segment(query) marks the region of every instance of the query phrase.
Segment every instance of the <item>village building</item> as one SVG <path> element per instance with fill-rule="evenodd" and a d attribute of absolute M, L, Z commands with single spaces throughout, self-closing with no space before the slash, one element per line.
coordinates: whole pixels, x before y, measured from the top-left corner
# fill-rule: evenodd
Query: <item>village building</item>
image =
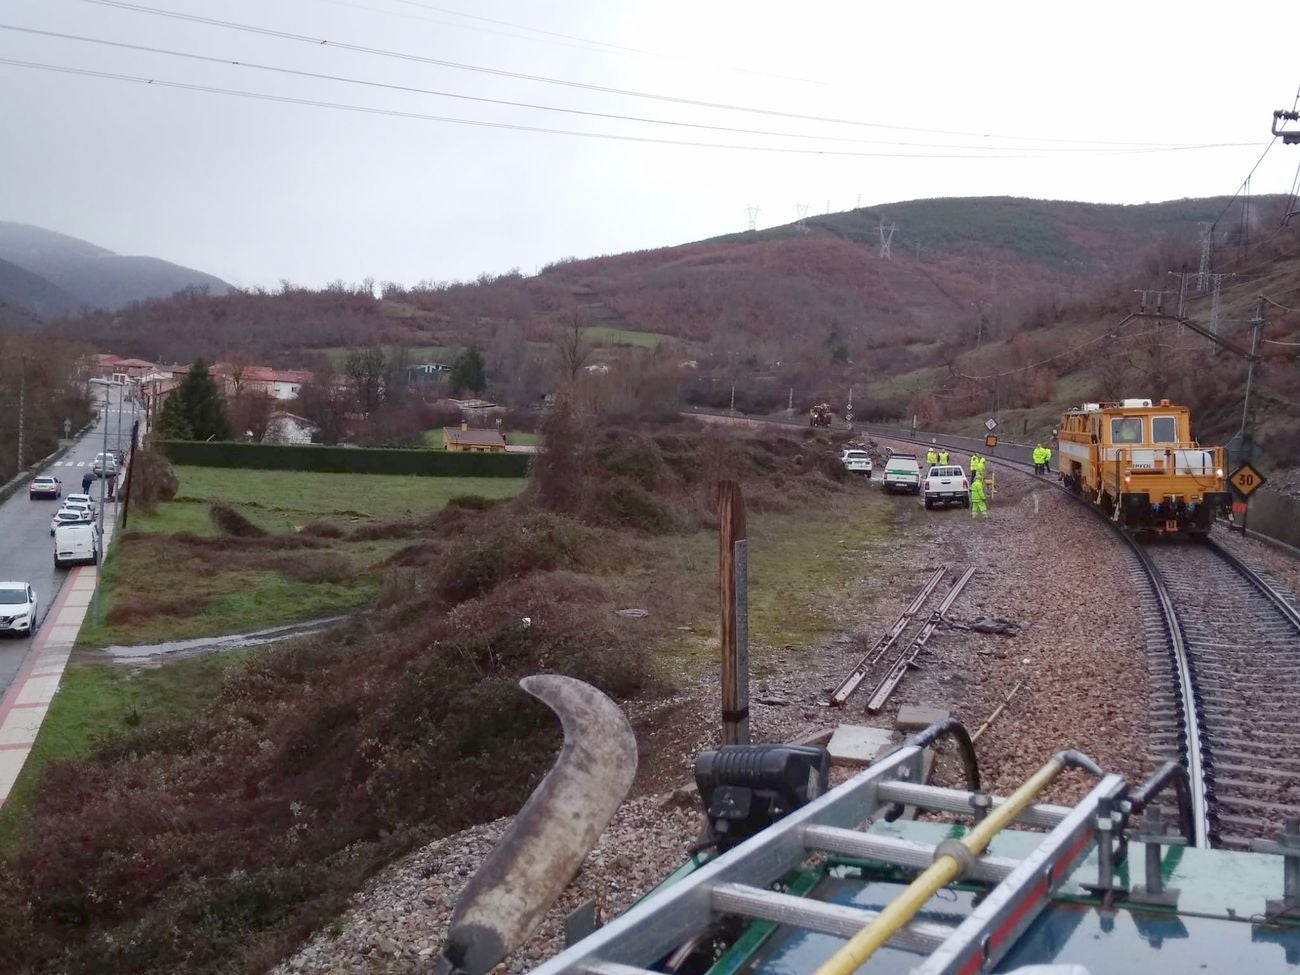
<path fill-rule="evenodd" d="M 497 430 L 483 429 L 470 429 L 467 422 L 462 421 L 459 427 L 443 427 L 443 444 L 445 450 L 453 452 L 484 452 L 505 453 L 507 448 L 504 437 Z"/>

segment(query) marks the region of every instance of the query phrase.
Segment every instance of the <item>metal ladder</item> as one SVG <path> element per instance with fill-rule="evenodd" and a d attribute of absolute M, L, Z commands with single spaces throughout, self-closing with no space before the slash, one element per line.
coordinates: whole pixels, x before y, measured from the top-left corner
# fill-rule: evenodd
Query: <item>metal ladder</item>
<path fill-rule="evenodd" d="M 966 814 L 996 808 L 1007 800 L 979 793 L 920 784 L 923 747 L 911 742 L 808 805 L 795 811 L 666 889 L 645 900 L 533 971 L 538 975 L 648 975 L 650 967 L 728 914 L 851 938 L 876 919 L 879 912 L 771 891 L 770 886 L 814 855 L 826 853 L 862 858 L 924 871 L 944 850 L 928 844 L 866 833 L 856 828 L 900 804 L 927 810 Z M 1081 803 L 1073 807 L 1031 803 L 1016 821 L 1050 830 L 1036 849 L 1022 861 L 989 855 L 970 858 L 964 877 L 996 886 L 958 926 L 912 920 L 887 940 L 888 946 L 924 955 L 914 972 L 933 975 L 989 971 L 1020 937 L 1093 844 L 1099 822 L 1123 795 L 1127 785 L 1120 775 L 1104 775 Z"/>

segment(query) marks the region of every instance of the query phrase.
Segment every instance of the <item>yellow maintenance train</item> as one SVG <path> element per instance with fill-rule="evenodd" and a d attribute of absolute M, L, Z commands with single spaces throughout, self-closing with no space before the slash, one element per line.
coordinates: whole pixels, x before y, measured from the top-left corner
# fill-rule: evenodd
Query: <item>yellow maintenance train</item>
<path fill-rule="evenodd" d="M 1232 499 L 1224 480 L 1224 448 L 1200 446 L 1191 436 L 1188 408 L 1169 404 L 1170 400 L 1127 399 L 1117 402 L 1086 403 L 1063 414 L 1058 435 L 1059 467 L 1063 483 L 1099 506 L 1126 531 L 1203 536 L 1209 532 L 1216 514 L 1229 508 Z"/>

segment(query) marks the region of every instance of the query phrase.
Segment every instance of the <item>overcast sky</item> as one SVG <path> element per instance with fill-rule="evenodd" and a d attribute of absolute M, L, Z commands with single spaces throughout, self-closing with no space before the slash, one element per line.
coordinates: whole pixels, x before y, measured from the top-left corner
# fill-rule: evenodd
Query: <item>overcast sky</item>
<path fill-rule="evenodd" d="M 1178 3 L 763 2 L 759 0 L 554 0 L 3 0 L 0 24 L 199 55 L 211 61 L 0 29 L 0 58 L 288 99 L 361 107 L 361 112 L 0 64 L 0 217 L 76 235 L 123 254 L 150 254 L 205 270 L 241 286 L 376 280 L 463 279 L 516 267 L 529 274 L 551 260 L 681 243 L 745 228 L 752 205 L 760 228 L 792 221 L 799 203 L 816 213 L 925 197 L 999 195 L 1130 203 L 1234 193 L 1269 142 L 1272 111 L 1292 108 L 1300 85 L 1294 2 Z M 1300 147 L 1276 144 L 1251 181 L 1254 193 L 1288 192 L 1300 164 Z M 453 98 L 447 94 L 674 123 L 660 124 Z M 429 117 L 615 136 L 628 141 L 438 121 Z M 1140 151 L 1140 148 L 1235 143 L 1223 148 Z M 183 18 L 216 19 L 255 31 Z"/>

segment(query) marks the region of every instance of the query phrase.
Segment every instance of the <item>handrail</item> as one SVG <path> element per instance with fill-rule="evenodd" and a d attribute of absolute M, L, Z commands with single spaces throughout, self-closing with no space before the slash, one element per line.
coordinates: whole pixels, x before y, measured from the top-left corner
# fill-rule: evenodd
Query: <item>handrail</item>
<path fill-rule="evenodd" d="M 1171 760 L 1167 762 L 1131 795 L 1130 800 L 1133 813 L 1141 813 L 1156 795 L 1172 782 L 1176 795 L 1181 835 L 1190 842 L 1194 839 L 1195 832 L 1191 790 L 1187 770 L 1180 762 Z"/>
<path fill-rule="evenodd" d="M 1056 754 L 1001 804 L 993 808 L 980 823 L 959 840 L 946 840 L 937 846 L 934 863 L 913 881 L 906 890 L 882 909 L 878 915 L 816 970 L 815 975 L 850 975 L 895 933 L 912 919 L 935 893 L 961 876 L 1001 830 L 1010 824 L 1061 772 L 1070 767 L 1083 768 L 1100 777 L 1101 769 L 1085 755 L 1072 749 Z"/>

